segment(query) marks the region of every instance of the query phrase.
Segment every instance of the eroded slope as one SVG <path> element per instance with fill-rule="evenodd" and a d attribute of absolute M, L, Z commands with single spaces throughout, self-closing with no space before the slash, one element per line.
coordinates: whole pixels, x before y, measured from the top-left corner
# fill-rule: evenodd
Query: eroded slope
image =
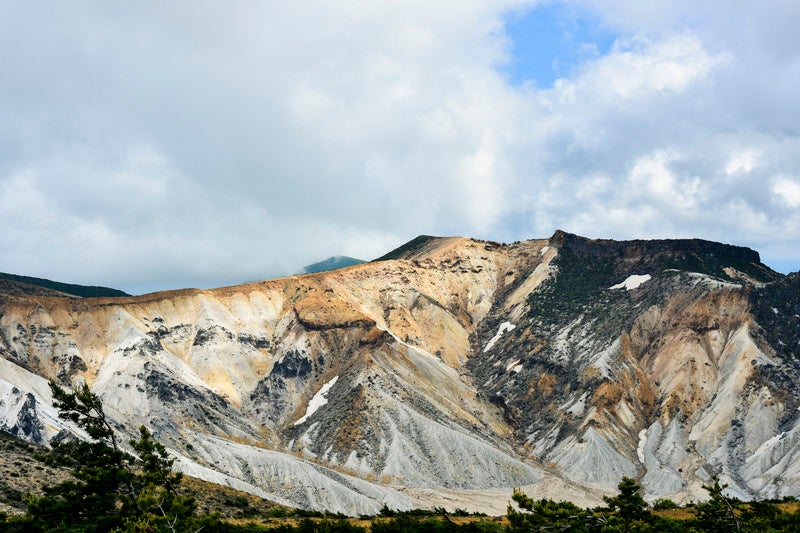
<path fill-rule="evenodd" d="M 592 241 L 558 231 L 552 238 L 505 245 L 460 238 L 418 238 L 382 260 L 334 271 L 206 291 L 174 291 L 131 298 L 74 299 L 48 294 L 0 294 L 1 418 L 4 430 L 41 443 L 66 427 L 51 412 L 45 377 L 70 385 L 86 380 L 100 394 L 122 433 L 144 423 L 180 457 L 179 463 L 188 473 L 290 504 L 355 514 L 375 512 L 385 504 L 395 508 L 436 505 L 502 511 L 512 487 L 525 486 L 528 493 L 577 498 L 582 505 L 595 503 L 625 475 L 641 478 L 649 497 L 702 498 L 701 484 L 717 473 L 743 496 L 774 496 L 800 493 L 798 413 L 797 301 L 796 276 L 785 278 L 763 266 L 754 251 L 703 241 Z"/>

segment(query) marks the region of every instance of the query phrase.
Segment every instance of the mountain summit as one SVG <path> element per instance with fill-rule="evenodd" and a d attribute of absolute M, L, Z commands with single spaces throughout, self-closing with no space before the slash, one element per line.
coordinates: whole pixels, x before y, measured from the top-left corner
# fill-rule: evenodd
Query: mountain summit
<path fill-rule="evenodd" d="M 333 256 L 321 261 L 320 261 L 304 267 L 301 273 L 305 274 L 322 272 L 340 269 L 359 264 L 364 263 L 365 261 L 347 256 Z"/>
<path fill-rule="evenodd" d="M 797 275 L 783 276 L 764 266 L 753 250 L 700 240 L 609 241 L 589 239 L 558 231 L 551 238 L 506 244 L 462 238 L 420 237 L 376 261 L 344 269 L 210 290 L 180 290 L 128 298 L 68 298 L 53 294 L 0 293 L 0 427 L 39 444 L 74 428 L 55 417 L 45 379 L 54 378 L 66 386 L 86 382 L 101 396 L 121 434 L 144 424 L 178 457 L 176 465 L 189 474 L 242 489 L 290 505 L 352 514 L 375 513 L 384 505 L 396 509 L 437 506 L 503 513 L 513 487 L 523 487 L 527 495 L 599 504 L 624 475 L 640 480 L 648 497 L 686 501 L 705 497 L 701 486 L 717 474 L 741 498 L 800 495 L 800 288 Z"/>

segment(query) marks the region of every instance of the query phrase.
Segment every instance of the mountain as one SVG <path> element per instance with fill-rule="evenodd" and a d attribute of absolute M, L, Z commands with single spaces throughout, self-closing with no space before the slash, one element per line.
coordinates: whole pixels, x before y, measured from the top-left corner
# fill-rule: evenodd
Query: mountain
<path fill-rule="evenodd" d="M 759 498 L 800 495 L 800 274 L 782 275 L 764 266 L 754 250 L 700 240 L 613 241 L 588 239 L 558 231 L 551 238 L 505 244 L 468 239 L 421 236 L 379 260 L 338 270 L 210 290 L 178 290 L 127 298 L 76 299 L 50 294 L 0 293 L 0 428 L 38 444 L 75 429 L 54 416 L 46 377 L 68 385 L 86 381 L 102 398 L 121 435 L 144 423 L 178 458 L 176 464 L 188 474 L 295 506 L 355 514 L 374 513 L 385 505 L 397 509 L 439 506 L 503 514 L 513 487 L 522 487 L 529 496 L 571 500 L 582 505 L 599 504 L 625 474 L 640 480 L 648 498 L 669 498 L 681 503 L 706 497 L 701 485 L 717 474 L 738 497 Z"/>
<path fill-rule="evenodd" d="M 47 279 L 31 277 L 5 273 L 0 273 L 0 290 L 7 292 L 13 290 L 20 292 L 31 294 L 36 294 L 40 288 L 46 289 L 68 295 L 83 297 L 122 297 L 131 295 L 119 290 L 105 287 L 95 286 L 86 286 L 52 281 Z"/>
<path fill-rule="evenodd" d="M 332 256 L 322 261 L 311 264 L 304 267 L 301 273 L 304 274 L 316 273 L 340 269 L 363 263 L 366 261 L 346 256 Z"/>

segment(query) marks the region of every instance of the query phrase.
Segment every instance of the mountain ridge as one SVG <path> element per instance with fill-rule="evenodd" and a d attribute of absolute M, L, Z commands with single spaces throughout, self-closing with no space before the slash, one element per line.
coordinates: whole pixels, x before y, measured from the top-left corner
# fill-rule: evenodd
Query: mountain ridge
<path fill-rule="evenodd" d="M 299 274 L 309 274 L 322 272 L 344 268 L 366 262 L 363 260 L 347 256 L 338 255 L 336 256 L 332 256 L 324 260 L 305 266 Z"/>
<path fill-rule="evenodd" d="M 56 292 L 79 297 L 123 297 L 131 296 L 123 291 L 106 287 L 81 285 L 59 282 L 46 279 L 6 273 L 0 273 L 0 281 L 13 282 L 19 283 L 19 290 L 26 290 L 31 291 L 30 286 L 37 287 L 51 290 Z"/>
<path fill-rule="evenodd" d="M 797 367 L 796 276 L 783 276 L 756 262 L 753 250 L 697 240 L 595 241 L 557 231 L 551 238 L 506 244 L 462 238 L 422 236 L 387 254 L 394 257 L 337 270 L 215 289 L 171 291 L 127 298 L 72 299 L 47 296 L 0 294 L 1 424 L 8 432 L 43 442 L 66 427 L 50 413 L 44 377 L 54 377 L 67 386 L 86 381 L 102 396 L 121 431 L 145 423 L 177 456 L 186 473 L 256 490 L 292 505 L 354 514 L 374 512 L 385 504 L 397 509 L 438 505 L 502 513 L 513 486 L 523 486 L 529 495 L 554 494 L 583 504 L 600 502 L 624 474 L 640 479 L 649 498 L 696 499 L 704 496 L 701 485 L 717 473 L 743 498 L 800 493 L 800 476 L 792 457 L 800 457 L 798 415 Z"/>

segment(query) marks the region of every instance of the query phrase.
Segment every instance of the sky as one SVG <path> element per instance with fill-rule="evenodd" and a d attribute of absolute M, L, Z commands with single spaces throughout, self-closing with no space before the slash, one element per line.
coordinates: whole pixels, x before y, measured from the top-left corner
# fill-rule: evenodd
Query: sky
<path fill-rule="evenodd" d="M 286 275 L 334 254 L 372 259 L 420 234 L 465 236 L 506 242 L 551 236 L 556 228 L 594 238 L 701 238 L 755 248 L 766 264 L 783 273 L 800 270 L 800 31 L 800 3 L 795 0 L 589 0 L 265 1 L 143 0 L 139 2 L 0 0 L 0 271 L 75 283 L 110 286 L 136 294 L 169 288 L 222 286 Z"/>

